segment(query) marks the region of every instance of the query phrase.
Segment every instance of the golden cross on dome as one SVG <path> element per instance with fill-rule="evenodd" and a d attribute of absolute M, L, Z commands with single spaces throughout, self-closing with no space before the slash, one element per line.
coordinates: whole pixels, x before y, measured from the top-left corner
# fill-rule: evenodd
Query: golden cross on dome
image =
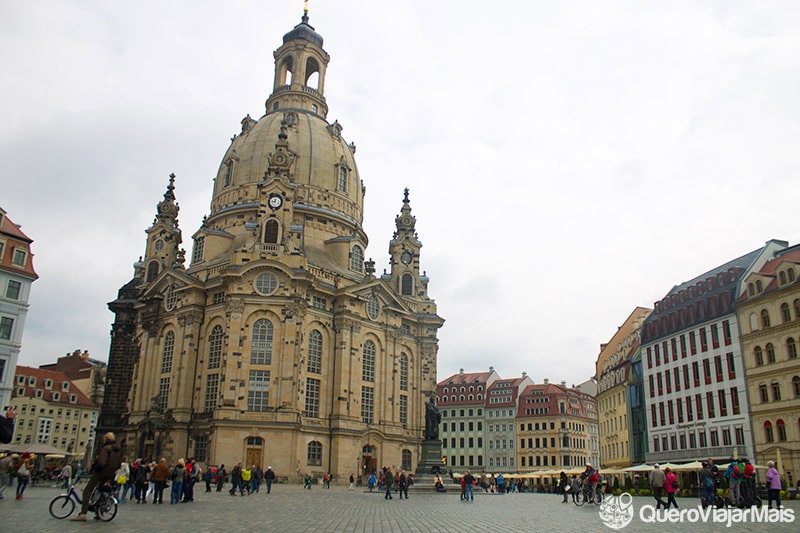
<path fill-rule="evenodd" d="M 308 4 L 308 0 L 304 0 L 304 7 L 303 9 L 305 14 L 308 14 L 309 8 Z"/>

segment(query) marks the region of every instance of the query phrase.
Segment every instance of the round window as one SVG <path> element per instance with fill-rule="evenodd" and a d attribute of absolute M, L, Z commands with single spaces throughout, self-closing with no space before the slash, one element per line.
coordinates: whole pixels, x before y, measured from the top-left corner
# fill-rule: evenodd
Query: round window
<path fill-rule="evenodd" d="M 380 303 L 378 299 L 375 295 L 372 295 L 367 303 L 367 311 L 368 317 L 372 320 L 377 320 L 379 316 L 380 312 Z"/>
<path fill-rule="evenodd" d="M 254 286 L 255 290 L 260 294 L 265 295 L 271 295 L 278 289 L 278 281 L 276 275 L 269 273 L 262 273 L 255 279 Z"/>

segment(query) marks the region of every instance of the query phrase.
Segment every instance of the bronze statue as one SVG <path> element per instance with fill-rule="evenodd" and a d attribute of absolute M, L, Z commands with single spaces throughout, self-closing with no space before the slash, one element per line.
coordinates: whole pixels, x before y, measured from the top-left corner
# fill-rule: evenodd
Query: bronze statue
<path fill-rule="evenodd" d="M 426 413 L 424 439 L 427 440 L 439 440 L 439 426 L 441 419 L 441 415 L 439 410 L 435 403 L 435 399 L 432 395 L 426 406 Z"/>

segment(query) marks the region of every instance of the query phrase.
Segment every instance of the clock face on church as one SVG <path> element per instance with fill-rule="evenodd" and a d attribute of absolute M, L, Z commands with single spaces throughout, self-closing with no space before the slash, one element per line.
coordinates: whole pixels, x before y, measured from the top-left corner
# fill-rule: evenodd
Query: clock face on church
<path fill-rule="evenodd" d="M 272 209 L 276 209 L 280 208 L 283 202 L 281 197 L 277 195 L 274 195 L 270 197 L 268 201 L 269 205 Z"/>
<path fill-rule="evenodd" d="M 407 265 L 411 263 L 412 259 L 412 255 L 409 251 L 404 251 L 401 255 L 401 261 L 402 263 Z"/>

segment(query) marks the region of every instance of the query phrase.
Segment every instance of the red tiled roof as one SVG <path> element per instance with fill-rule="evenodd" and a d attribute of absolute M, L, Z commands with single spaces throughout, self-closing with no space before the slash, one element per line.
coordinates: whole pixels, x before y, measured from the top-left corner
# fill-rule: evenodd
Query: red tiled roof
<path fill-rule="evenodd" d="M 0 260 L 0 268 L 37 279 L 39 278 L 33 267 L 33 254 L 31 250 L 30 245 L 33 241 L 22 232 L 19 226 L 13 223 L 0 207 L 0 233 L 8 238 L 6 242 Z M 27 254 L 27 258 L 24 266 L 15 265 L 12 261 L 14 248 L 21 248 L 25 250 Z"/>
<path fill-rule="evenodd" d="M 51 403 L 92 408 L 98 407 L 62 372 L 22 366 L 17 366 L 15 379 L 13 387 L 12 398 L 23 397 L 36 398 L 36 390 L 43 390 L 42 399 Z M 44 386 L 47 379 L 53 380 L 52 387 L 48 389 Z M 17 383 L 18 376 L 25 376 L 25 384 Z M 29 377 L 36 377 L 36 384 L 31 387 Z M 53 399 L 53 392 L 61 393 L 58 401 Z M 73 393 L 76 397 L 76 403 L 69 402 L 69 398 Z M 22 395 L 17 394 L 19 387 L 24 387 L 25 391 Z M 67 391 L 62 388 L 64 382 L 69 382 L 69 387 Z"/>

